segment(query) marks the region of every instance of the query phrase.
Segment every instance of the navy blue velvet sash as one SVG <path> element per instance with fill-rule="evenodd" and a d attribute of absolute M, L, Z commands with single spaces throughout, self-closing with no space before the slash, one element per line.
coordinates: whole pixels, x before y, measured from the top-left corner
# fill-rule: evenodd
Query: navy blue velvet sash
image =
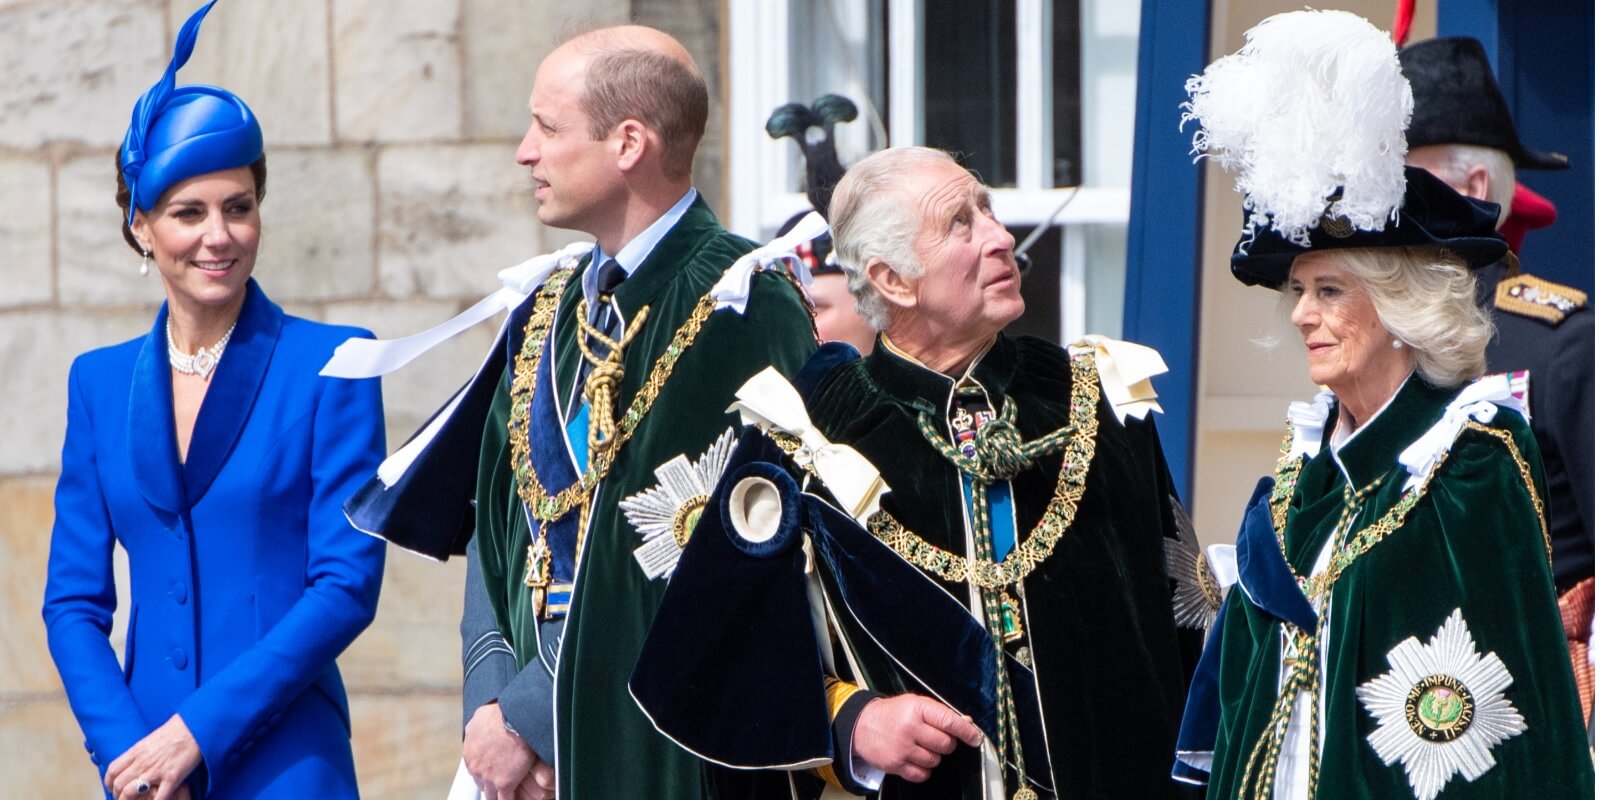
<path fill-rule="evenodd" d="M 559 412 L 560 405 L 555 378 L 554 328 L 544 341 L 539 375 L 531 402 L 528 426 L 529 461 L 548 495 L 552 495 L 580 480 L 566 441 L 566 430 Z M 546 606 L 546 619 L 565 615 L 575 577 L 575 560 L 578 535 L 579 509 L 575 507 L 570 512 L 546 526 L 547 541 L 551 551 L 551 585 Z M 539 532 L 539 522 L 529 513 L 530 534 L 536 539 Z"/>
<path fill-rule="evenodd" d="M 830 719 L 824 702 L 825 676 L 807 598 L 803 541 L 809 535 L 819 572 L 835 586 L 842 606 L 831 611 L 851 617 L 920 689 L 971 718 L 992 742 L 999 738 L 993 648 L 988 633 L 963 604 L 820 496 L 800 492 L 784 467 L 785 456 L 760 433 L 748 428 L 671 578 L 628 685 L 636 701 L 660 731 L 690 751 L 715 763 L 747 769 L 784 768 L 832 762 L 835 755 Z M 780 530 L 759 545 L 743 539 L 728 520 L 727 499 L 733 485 L 748 475 L 759 475 L 778 485 L 785 502 Z M 1030 781 L 1047 789 L 1051 786 L 1033 674 L 1012 658 L 1008 667 L 1016 696 Z"/>
<path fill-rule="evenodd" d="M 1238 587 L 1252 606 L 1272 618 L 1298 627 L 1307 632 L 1315 632 L 1317 625 L 1316 613 L 1300 588 L 1284 557 L 1272 525 L 1270 502 L 1274 479 L 1264 476 L 1258 483 L 1247 506 L 1236 544 L 1239 579 Z M 1221 637 L 1229 604 L 1224 602 L 1223 611 L 1215 620 L 1191 683 L 1177 745 L 1177 754 L 1172 773 L 1174 778 L 1191 783 L 1206 783 L 1209 760 L 1214 749 L 1221 711 L 1218 681 L 1221 667 Z"/>

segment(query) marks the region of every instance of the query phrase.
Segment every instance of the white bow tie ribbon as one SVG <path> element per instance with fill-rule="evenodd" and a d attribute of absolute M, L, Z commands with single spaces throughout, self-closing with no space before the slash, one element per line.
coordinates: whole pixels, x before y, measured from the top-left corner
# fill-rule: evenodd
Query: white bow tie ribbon
<path fill-rule="evenodd" d="M 798 391 L 773 368 L 768 367 L 747 381 L 736 393 L 736 401 L 728 410 L 738 412 L 744 424 L 766 432 L 777 430 L 798 438 L 802 445 L 792 456 L 801 467 L 811 466 L 851 517 L 863 524 L 880 509 L 880 497 L 890 490 L 872 463 L 850 446 L 832 443 L 813 425 Z"/>
<path fill-rule="evenodd" d="M 391 373 L 447 340 L 497 314 L 515 309 L 560 266 L 576 266 L 580 258 L 594 249 L 592 242 L 571 244 L 559 251 L 539 256 L 499 272 L 497 276 L 502 285 L 471 307 L 449 320 L 425 331 L 395 339 L 350 338 L 340 345 L 318 375 L 353 379 L 379 377 Z"/>
<path fill-rule="evenodd" d="M 813 277 L 796 250 L 800 245 L 828 232 L 828 223 L 814 210 L 799 221 L 789 232 L 767 244 L 759 247 L 735 261 L 713 287 L 710 294 L 716 302 L 714 310 L 730 308 L 740 315 L 744 314 L 748 304 L 753 273 L 759 268 L 783 267 L 796 276 L 803 286 L 810 286 Z"/>
<path fill-rule="evenodd" d="M 1100 377 L 1105 398 L 1117 413 L 1119 422 L 1125 423 L 1128 418 L 1145 419 L 1151 411 L 1164 413 L 1157 400 L 1157 394 L 1149 380 L 1155 376 L 1168 372 L 1168 368 L 1158 351 L 1149 347 L 1096 334 L 1089 334 L 1072 343 L 1068 349 L 1072 352 L 1093 352 Z"/>
<path fill-rule="evenodd" d="M 500 287 L 454 318 L 422 332 L 401 338 L 384 340 L 352 338 L 340 344 L 318 375 L 351 379 L 373 378 L 392 373 L 450 338 L 500 313 L 513 311 L 559 267 L 576 265 L 582 256 L 592 251 L 594 243 L 574 243 L 556 252 L 539 256 L 499 272 Z M 408 442 L 380 464 L 376 475 L 386 488 L 395 485 L 453 415 L 467 390 L 464 386 L 429 423 Z"/>
<path fill-rule="evenodd" d="M 1335 398 L 1331 391 L 1321 391 L 1310 402 L 1294 401 L 1288 406 L 1287 417 L 1292 429 L 1290 455 L 1296 457 L 1314 457 L 1321 449 L 1322 437 Z"/>
<path fill-rule="evenodd" d="M 1397 460 L 1411 473 L 1404 488 L 1409 491 L 1419 487 L 1434 466 L 1450 448 L 1469 420 L 1475 420 L 1481 424 L 1488 424 L 1494 417 L 1498 407 L 1506 407 L 1525 415 L 1522 400 L 1513 394 L 1509 378 L 1504 373 L 1483 378 L 1465 387 L 1446 407 L 1441 419 L 1401 453 Z"/>

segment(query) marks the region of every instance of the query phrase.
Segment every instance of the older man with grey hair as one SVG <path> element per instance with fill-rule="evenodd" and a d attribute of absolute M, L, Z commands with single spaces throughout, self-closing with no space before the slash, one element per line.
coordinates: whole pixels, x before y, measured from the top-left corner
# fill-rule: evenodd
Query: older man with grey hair
<path fill-rule="evenodd" d="M 875 515 L 838 501 L 866 530 L 838 514 L 808 525 L 807 574 L 818 573 L 831 624 L 797 634 L 820 638 L 835 761 L 822 776 L 849 791 L 886 798 L 1170 797 L 1185 792 L 1167 776 L 1189 676 L 1209 614 L 1194 589 L 1194 558 L 1168 578 L 1169 551 L 1194 553 L 1151 418 L 1155 397 L 1142 377 L 1161 371 L 1159 355 L 1138 346 L 1096 337 L 1070 352 L 1050 342 L 1001 332 L 1025 311 L 1012 236 L 993 214 L 989 189 L 942 151 L 892 147 L 851 166 L 831 201 L 836 253 L 862 314 L 879 330 L 877 347 L 865 358 L 839 345 L 825 346 L 796 377 L 814 432 L 865 457 L 890 487 Z M 777 588 L 731 586 L 731 577 L 768 569 L 731 551 L 706 520 L 736 518 L 707 510 L 664 601 L 674 621 L 707 590 L 765 609 Z M 794 691 L 783 643 L 750 638 L 775 618 L 766 613 L 724 638 L 708 618 L 694 648 L 725 647 L 728 659 L 767 658 L 761 680 L 699 678 L 722 695 L 709 703 L 746 709 L 770 706 L 773 692 Z M 789 442 L 765 429 L 771 442 L 748 432 L 727 473 L 747 476 L 751 460 L 777 464 L 822 497 L 852 496 Z M 635 675 L 635 694 L 647 708 L 671 706 L 671 696 L 640 684 L 690 658 L 680 636 L 653 633 Z M 719 751 L 697 750 L 722 763 L 740 763 L 733 752 L 772 734 L 758 723 L 718 719 L 738 734 Z M 652 715 L 679 742 L 713 740 L 693 718 L 676 722 Z M 795 694 L 788 737 L 812 699 Z M 739 492 L 722 487 L 711 502 L 731 509 Z M 808 763 L 799 748 L 765 765 Z"/>

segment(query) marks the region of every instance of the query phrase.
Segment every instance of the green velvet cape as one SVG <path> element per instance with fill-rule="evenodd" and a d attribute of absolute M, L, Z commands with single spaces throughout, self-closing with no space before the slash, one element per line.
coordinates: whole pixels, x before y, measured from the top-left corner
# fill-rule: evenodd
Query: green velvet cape
<path fill-rule="evenodd" d="M 1356 688 L 1390 671 L 1387 654 L 1409 636 L 1426 644 L 1458 607 L 1480 654 L 1492 651 L 1503 661 L 1514 681 L 1505 693 L 1529 728 L 1490 751 L 1497 764 L 1471 783 L 1459 774 L 1446 783 L 1438 798 L 1593 798 L 1593 772 L 1552 586 L 1544 536 L 1518 464 L 1500 438 L 1468 428 L 1461 433 L 1423 496 L 1403 524 L 1350 566 L 1334 586 L 1329 615 L 1320 798 L 1412 798 L 1402 761 L 1386 767 L 1366 738 L 1378 724 L 1356 695 Z M 1408 475 L 1396 457 L 1437 420 L 1456 391 L 1437 389 L 1413 375 L 1384 410 L 1335 453 L 1326 445 L 1338 415 L 1331 412 L 1320 452 L 1305 464 L 1288 508 L 1285 543 L 1289 563 L 1298 575 L 1308 575 L 1339 517 L 1347 478 L 1356 487 L 1382 481 L 1354 517 L 1355 531 L 1366 528 L 1396 504 Z M 1221 717 L 1208 796 L 1235 799 L 1250 752 L 1265 726 L 1278 691 L 1281 648 L 1280 626 L 1249 603 L 1237 587 L 1225 601 L 1220 674 Z M 1489 425 L 1509 433 L 1543 501 L 1544 479 L 1532 434 L 1520 416 L 1502 407 Z"/>
<path fill-rule="evenodd" d="M 694 343 L 681 357 L 650 411 L 618 454 L 609 475 L 598 485 L 556 670 L 556 734 L 559 787 L 564 800 L 609 800 L 613 798 L 696 798 L 702 795 L 700 762 L 657 733 L 629 696 L 626 683 L 666 583 L 647 580 L 631 553 L 643 540 L 618 508 L 619 501 L 659 483 L 654 470 L 680 453 L 697 460 L 720 434 L 739 425 L 738 415 L 726 413 L 737 387 L 769 364 L 788 376 L 816 349 L 814 331 L 799 294 L 779 274 L 757 273 L 745 315 L 726 309 L 712 312 Z M 614 295 L 626 319 L 632 320 L 642 306 L 650 306 L 648 321 L 624 353 L 624 375 L 615 408 L 625 410 L 676 331 L 728 266 L 754 246 L 722 229 L 703 200 L 697 200 Z M 476 534 L 486 582 L 503 633 L 516 652 L 519 669 L 538 659 L 529 592 L 522 582 L 531 531 L 511 473 L 507 426 L 509 377 L 498 392 L 485 429 L 479 481 Z M 574 275 L 561 298 L 554 327 L 558 397 L 564 404 L 580 358 L 575 342 L 577 301 L 581 296 L 581 275 Z M 535 430 L 534 436 L 563 436 L 558 430 Z"/>
<path fill-rule="evenodd" d="M 1057 793 L 1064 798 L 1162 798 L 1189 793 L 1167 776 L 1187 683 L 1201 644 L 1198 632 L 1174 628 L 1171 588 L 1164 562 L 1164 539 L 1176 537 L 1171 481 L 1152 420 L 1130 420 L 1124 425 L 1102 398 L 1095 453 L 1076 520 L 1049 558 L 1025 579 L 1021 598 L 1027 638 L 1008 647 L 1030 646 Z M 833 369 L 807 404 L 815 424 L 831 440 L 852 445 L 880 469 L 891 490 L 882 507 L 911 530 L 941 548 L 965 555 L 967 536 L 959 472 L 925 441 L 917 426 L 918 413 L 927 409 L 941 419 L 954 387 L 951 379 L 879 346 L 871 355 Z M 972 372 L 997 409 L 1005 396 L 1017 403 L 1016 426 L 1029 442 L 1067 425 L 1073 377 L 1066 352 L 1047 341 L 1001 336 Z M 914 785 L 889 777 L 882 798 L 980 798 L 981 769 L 977 750 L 963 746 L 943 761 L 928 782 Z M 1019 542 L 1037 525 L 1057 483 L 1061 456 L 1044 457 L 1012 481 Z M 885 694 L 916 690 L 888 656 L 843 620 L 847 640 L 865 675 L 850 676 Z M 965 605 L 969 602 L 967 584 L 940 583 Z"/>

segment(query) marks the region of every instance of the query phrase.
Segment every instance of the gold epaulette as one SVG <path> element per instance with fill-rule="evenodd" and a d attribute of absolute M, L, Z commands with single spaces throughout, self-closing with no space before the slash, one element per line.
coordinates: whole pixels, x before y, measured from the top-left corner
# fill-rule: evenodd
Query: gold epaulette
<path fill-rule="evenodd" d="M 1587 306 L 1587 294 L 1581 290 L 1526 274 L 1520 274 L 1503 279 L 1496 288 L 1495 308 L 1514 314 L 1539 319 L 1556 326 L 1573 313 Z"/>

